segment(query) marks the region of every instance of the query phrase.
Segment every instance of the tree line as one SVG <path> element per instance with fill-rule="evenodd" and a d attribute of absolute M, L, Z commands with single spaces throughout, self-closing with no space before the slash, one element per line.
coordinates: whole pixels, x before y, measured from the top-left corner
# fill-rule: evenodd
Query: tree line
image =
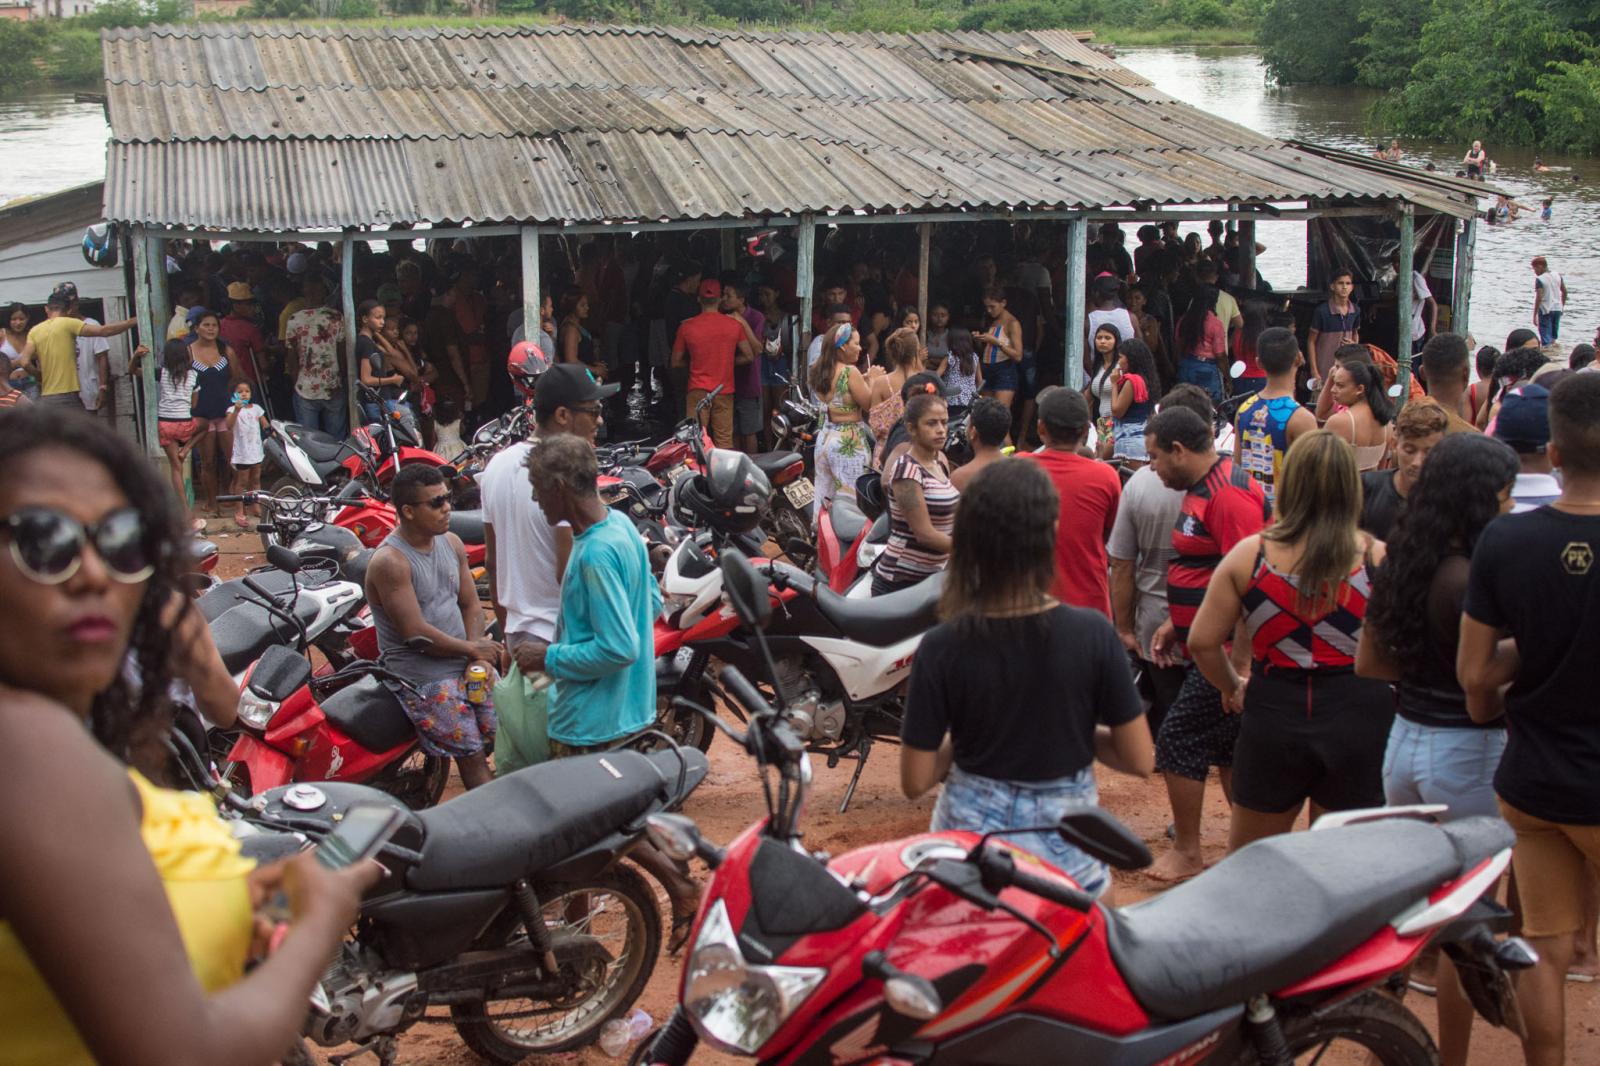
<path fill-rule="evenodd" d="M 1440 140 L 1466 142 L 1475 139 L 1589 153 L 1600 149 L 1600 6 L 1591 0 L 1359 0 L 1330 4 L 1323 0 L 1267 0 L 1258 28 L 1264 61 L 1279 83 L 1354 84 L 1386 90 L 1370 117 L 1375 128 Z"/>

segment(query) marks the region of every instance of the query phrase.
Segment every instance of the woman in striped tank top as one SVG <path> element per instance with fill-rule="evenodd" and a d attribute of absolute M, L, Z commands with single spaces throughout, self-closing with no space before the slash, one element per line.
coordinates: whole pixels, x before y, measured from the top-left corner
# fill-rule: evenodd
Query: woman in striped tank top
<path fill-rule="evenodd" d="M 1261 534 L 1240 540 L 1219 566 L 1190 632 L 1189 647 L 1199 669 L 1222 694 L 1228 710 L 1242 714 L 1233 767 L 1233 805 L 1230 852 L 1263 837 L 1290 831 L 1308 800 L 1313 820 L 1325 811 L 1383 806 L 1382 762 L 1394 711 L 1389 686 L 1354 674 L 1355 654 L 1366 611 L 1372 570 L 1383 558 L 1383 545 L 1358 529 L 1362 493 L 1355 453 L 1343 439 L 1322 429 L 1299 437 L 1286 453 L 1277 488 L 1276 521 Z M 1251 665 L 1243 678 L 1222 648 L 1242 619 L 1250 641 Z"/>
<path fill-rule="evenodd" d="M 927 391 L 914 393 L 906 400 L 904 419 L 910 434 L 910 448 L 895 461 L 888 479 L 892 488 L 889 502 L 890 530 L 888 541 L 874 568 L 872 594 L 876 596 L 911 585 L 944 568 L 949 553 L 959 491 L 950 483 L 948 463 L 942 453 L 946 438 L 948 417 L 946 402 L 931 383 Z"/>

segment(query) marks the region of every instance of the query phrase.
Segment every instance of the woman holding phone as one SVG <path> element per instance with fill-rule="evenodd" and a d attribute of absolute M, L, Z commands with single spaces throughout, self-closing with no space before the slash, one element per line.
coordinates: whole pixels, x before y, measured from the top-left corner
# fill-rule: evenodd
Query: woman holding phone
<path fill-rule="evenodd" d="M 0 820 L 0 850 L 15 875 L 0 880 L 0 1061 L 14 1066 L 85 1066 L 89 1063 L 260 1066 L 276 1062 L 296 1043 L 309 994 L 354 918 L 361 893 L 379 877 L 375 863 L 330 872 L 310 852 L 269 868 L 252 869 L 208 799 L 157 787 L 127 763 L 137 751 L 158 750 L 170 715 L 165 696 L 175 660 L 183 655 L 163 621 L 182 594 L 186 531 L 166 488 L 142 455 L 94 420 L 34 407 L 0 418 L 0 600 L 9 606 L 0 619 L 0 799 L 16 816 Z M 243 976 L 263 937 L 259 903 L 281 891 L 288 899 L 291 923 L 274 951 Z"/>

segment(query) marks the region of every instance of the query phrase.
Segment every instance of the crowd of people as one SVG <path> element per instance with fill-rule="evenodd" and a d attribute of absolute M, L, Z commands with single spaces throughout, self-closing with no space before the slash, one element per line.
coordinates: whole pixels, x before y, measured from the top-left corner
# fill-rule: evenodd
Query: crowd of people
<path fill-rule="evenodd" d="M 523 766 L 624 744 L 657 720 L 652 625 L 662 599 L 637 530 L 597 496 L 596 431 L 633 389 L 677 419 L 702 407 L 718 447 L 760 448 L 771 406 L 786 388 L 804 389 L 822 408 L 815 457 L 819 509 L 876 481 L 887 502 L 891 534 L 870 581 L 885 596 L 944 572 L 943 623 L 924 636 L 908 684 L 900 778 L 910 798 L 940 788 L 933 829 L 1022 830 L 1097 798 L 1093 764 L 1165 782 L 1173 838 L 1147 876 L 1171 885 L 1205 869 L 1202 806 L 1214 772 L 1231 808 L 1228 851 L 1294 828 L 1301 814 L 1420 802 L 1504 818 L 1514 829 L 1517 916 L 1542 961 L 1522 982 L 1530 1065 L 1563 1062 L 1566 976 L 1595 970 L 1600 811 L 1587 784 L 1600 767 L 1591 648 L 1600 637 L 1600 372 L 1581 344 L 1562 362 L 1532 329 L 1478 352 L 1437 325 L 1431 294 L 1420 299 L 1415 391 L 1393 396 L 1399 364 L 1362 337 L 1349 273 L 1335 272 L 1304 343 L 1240 269 L 1238 238 L 1217 224 L 1211 242 L 1146 225 L 1131 254 L 1111 224 L 1093 242 L 1082 391 L 1059 384 L 1062 282 L 1041 265 L 1048 230 L 969 260 L 973 272 L 933 300 L 922 331 L 911 260 L 868 255 L 822 285 L 807 352 L 782 256 L 710 278 L 694 256 L 591 241 L 528 331 L 509 251 L 486 241 L 362 253 L 356 264 L 356 369 L 376 416 L 411 419 L 430 440 L 515 401 L 498 353 L 531 342 L 552 362 L 533 390 L 533 436 L 496 454 L 481 476 L 494 638 L 450 522 L 451 494 L 436 468 L 407 466 L 390 486 L 399 524 L 369 565 L 365 583 L 384 662 L 413 685 L 397 694 L 427 753 L 454 761 L 468 789 Z M 311 983 L 374 870 L 244 869 L 205 811 L 134 770 L 160 722 L 182 616 L 183 464 L 200 456 L 199 517 L 259 466 L 262 414 L 276 409 L 336 435 L 347 429 L 342 317 L 330 247 L 216 253 L 199 246 L 173 257 L 176 309 L 159 357 L 159 440 L 174 468 L 170 485 L 94 418 L 104 405 L 105 363 L 79 345 L 131 328 L 73 318 L 75 292 L 57 289 L 40 324 L 9 318 L 0 411 L 0 583 L 16 633 L 0 634 L 0 726 L 13 758 L 0 790 L 20 807 L 46 796 L 59 816 L 0 829 L 0 846 L 38 866 L 41 876 L 0 886 L 0 966 L 27 992 L 0 1005 L 0 1040 L 26 1040 L 24 1061 L 70 1062 L 149 1039 L 150 1017 L 195 1061 L 271 1062 L 289 1039 Z M 253 903 L 283 882 L 295 907 L 290 940 L 246 977 Z M 1446 960 L 1436 974 L 1444 1062 L 1465 1063 L 1473 1016 Z M 202 857 L 228 899 L 185 908 L 164 862 L 174 847 Z M 673 941 L 686 937 L 699 891 L 680 866 L 647 846 L 633 856 L 672 886 Z M 1019 836 L 1097 895 L 1111 887 L 1107 870 L 1057 837 Z M 1560 280 L 1536 282 L 1535 323 L 1555 338 Z M 966 415 L 973 458 L 955 469 L 944 454 L 950 418 Z M 95 916 L 61 924 L 63 904 Z"/>

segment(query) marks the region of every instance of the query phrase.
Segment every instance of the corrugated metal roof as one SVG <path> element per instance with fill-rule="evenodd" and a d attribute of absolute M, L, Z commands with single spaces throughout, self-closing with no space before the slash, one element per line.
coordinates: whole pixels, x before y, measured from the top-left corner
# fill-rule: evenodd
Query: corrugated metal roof
<path fill-rule="evenodd" d="M 677 27 L 549 26 L 414 29 L 233 23 L 106 30 L 103 42 L 113 140 L 108 159 L 106 217 L 162 225 L 253 230 L 321 230 L 409 221 L 572 221 L 692 219 L 853 210 L 1053 209 L 1257 200 L 1405 198 L 1453 214 L 1471 210 L 1457 184 L 1368 160 L 1357 166 L 1309 146 L 1284 144 L 1171 99 L 1067 32 L 870 34 L 721 31 Z"/>

